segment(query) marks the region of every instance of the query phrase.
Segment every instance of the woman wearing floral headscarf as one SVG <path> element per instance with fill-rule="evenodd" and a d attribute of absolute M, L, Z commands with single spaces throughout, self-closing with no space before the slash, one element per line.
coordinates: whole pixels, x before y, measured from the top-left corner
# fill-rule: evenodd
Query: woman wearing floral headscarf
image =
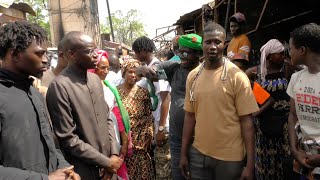
<path fill-rule="evenodd" d="M 285 179 L 285 175 L 284 171 L 285 167 L 285 162 L 289 157 L 290 151 L 288 137 L 288 124 L 287 120 L 290 107 L 289 103 L 290 99 L 286 92 L 287 87 L 288 85 L 289 77 L 286 76 L 284 58 L 284 51 L 285 49 L 281 42 L 276 39 L 271 39 L 260 49 L 261 55 L 261 62 L 260 66 L 255 67 L 245 73 L 250 74 L 254 70 L 254 74 L 258 75 L 258 81 L 261 85 L 271 96 L 275 101 L 273 105 L 262 113 L 259 117 L 255 119 L 256 131 L 256 157 L 255 162 L 256 178 L 257 180 L 264 179 Z"/>
<path fill-rule="evenodd" d="M 140 62 L 134 59 L 130 59 L 125 61 L 122 65 L 122 75 L 124 79 L 124 83 L 117 87 L 123 103 L 130 116 L 130 123 L 133 147 L 133 155 L 127 158 L 127 162 L 128 172 L 130 179 L 139 180 L 154 180 L 154 171 L 151 158 L 148 152 L 150 151 L 151 146 L 151 142 L 153 135 L 153 118 L 151 108 L 151 103 L 148 91 L 145 89 L 136 85 L 138 78 L 135 73 L 137 67 L 140 66 Z"/>

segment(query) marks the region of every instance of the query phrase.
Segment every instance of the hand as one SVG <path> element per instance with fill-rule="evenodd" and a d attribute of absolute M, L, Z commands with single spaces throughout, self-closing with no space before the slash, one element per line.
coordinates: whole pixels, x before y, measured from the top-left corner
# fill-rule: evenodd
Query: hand
<path fill-rule="evenodd" d="M 156 136 L 156 142 L 157 146 L 162 147 L 164 144 L 166 140 L 166 133 L 165 135 L 164 131 L 158 131 L 157 135 Z"/>
<path fill-rule="evenodd" d="M 108 171 L 115 174 L 122 164 L 123 163 L 123 159 L 115 155 L 112 155 L 110 158 L 110 167 L 107 168 Z"/>
<path fill-rule="evenodd" d="M 141 75 L 152 81 L 157 81 L 158 79 L 156 72 L 155 73 L 154 69 L 151 68 L 146 66 L 139 66 L 136 70 L 136 74 Z"/>
<path fill-rule="evenodd" d="M 303 152 L 296 150 L 293 154 L 295 158 L 298 162 L 300 164 L 305 167 L 309 168 L 313 168 L 308 164 L 306 163 L 306 159 L 309 159 L 311 155 L 309 155 L 304 152 Z M 311 163 L 313 162 L 311 158 Z"/>
<path fill-rule="evenodd" d="M 253 176 L 254 178 L 253 174 L 253 170 L 254 169 L 245 167 L 242 172 L 240 179 L 241 180 L 253 180 L 254 179 Z"/>
<path fill-rule="evenodd" d="M 70 176 L 70 175 L 73 171 L 74 166 L 69 166 L 71 167 L 62 168 L 64 169 L 59 169 L 49 174 L 48 179 L 49 180 L 65 180 L 71 177 Z"/>
<path fill-rule="evenodd" d="M 190 172 L 189 167 L 188 160 L 187 156 L 185 156 L 181 155 L 180 161 L 180 165 L 179 166 L 181 170 L 182 174 L 186 179 L 190 179 L 191 178 L 190 176 Z"/>
<path fill-rule="evenodd" d="M 80 174 L 78 174 L 73 171 L 73 172 L 70 173 L 69 176 L 68 180 L 81 180 L 81 177 L 78 175 Z"/>
<path fill-rule="evenodd" d="M 320 165 L 320 155 L 318 154 L 314 155 L 310 155 L 312 156 L 306 158 L 305 160 L 306 164 L 308 164 L 310 166 L 315 167 L 319 167 Z"/>
<path fill-rule="evenodd" d="M 128 144 L 123 144 L 120 151 L 121 155 L 123 155 L 123 157 L 127 157 L 126 156 L 128 152 Z"/>

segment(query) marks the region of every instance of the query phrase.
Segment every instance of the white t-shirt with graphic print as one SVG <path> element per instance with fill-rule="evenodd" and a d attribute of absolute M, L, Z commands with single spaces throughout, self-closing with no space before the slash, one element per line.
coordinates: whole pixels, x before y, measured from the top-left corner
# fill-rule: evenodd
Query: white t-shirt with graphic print
<path fill-rule="evenodd" d="M 320 140 L 320 72 L 316 74 L 310 74 L 307 68 L 293 74 L 290 81 L 287 91 L 288 95 L 295 100 L 295 104 L 297 117 L 300 124 L 301 131 L 305 137 L 315 139 L 318 143 Z"/>

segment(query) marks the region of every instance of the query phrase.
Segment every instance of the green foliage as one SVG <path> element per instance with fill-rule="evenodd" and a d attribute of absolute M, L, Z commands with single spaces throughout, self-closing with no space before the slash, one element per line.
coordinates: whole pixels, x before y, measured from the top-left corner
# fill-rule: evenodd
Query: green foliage
<path fill-rule="evenodd" d="M 121 10 L 117 10 L 115 13 L 111 14 L 112 23 L 116 42 L 121 42 L 130 46 L 132 46 L 131 45 L 135 39 L 146 34 L 143 23 L 138 19 L 139 17 L 139 13 L 136 9 L 131 9 L 125 16 Z M 111 33 L 109 19 L 109 17 L 107 17 L 107 23 L 105 24 L 100 25 L 100 29 L 101 33 Z"/>
<path fill-rule="evenodd" d="M 28 14 L 27 15 L 27 20 L 34 23 L 38 24 L 46 30 L 48 34 L 48 38 L 50 39 L 50 26 L 48 16 L 48 12 L 46 9 L 46 8 L 48 4 L 48 0 L 15 0 L 16 3 L 21 2 L 28 4 L 29 6 L 33 8 L 33 9 L 36 13 L 36 16 L 35 16 Z"/>

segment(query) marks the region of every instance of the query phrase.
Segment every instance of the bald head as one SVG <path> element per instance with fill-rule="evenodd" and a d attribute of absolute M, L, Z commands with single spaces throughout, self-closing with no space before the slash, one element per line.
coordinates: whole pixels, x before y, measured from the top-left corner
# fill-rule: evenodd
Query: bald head
<path fill-rule="evenodd" d="M 84 33 L 79 31 L 72 31 L 68 33 L 67 33 L 62 40 L 63 42 L 63 52 L 65 53 L 69 50 L 76 49 L 80 49 L 84 47 L 88 44 L 93 42 L 93 40 L 91 37 Z"/>
<path fill-rule="evenodd" d="M 95 69 L 97 66 L 97 61 L 98 55 L 96 49 L 97 49 L 95 41 L 89 36 L 87 34 L 77 31 L 72 31 L 65 35 L 66 36 L 62 39 L 63 45 L 63 52 L 64 58 L 68 61 L 69 65 L 75 65 L 77 66 L 85 72 L 89 69 Z"/>
<path fill-rule="evenodd" d="M 113 71 L 117 73 L 120 69 L 120 62 L 118 56 L 114 54 L 110 54 L 108 58 L 110 67 L 110 71 Z"/>

